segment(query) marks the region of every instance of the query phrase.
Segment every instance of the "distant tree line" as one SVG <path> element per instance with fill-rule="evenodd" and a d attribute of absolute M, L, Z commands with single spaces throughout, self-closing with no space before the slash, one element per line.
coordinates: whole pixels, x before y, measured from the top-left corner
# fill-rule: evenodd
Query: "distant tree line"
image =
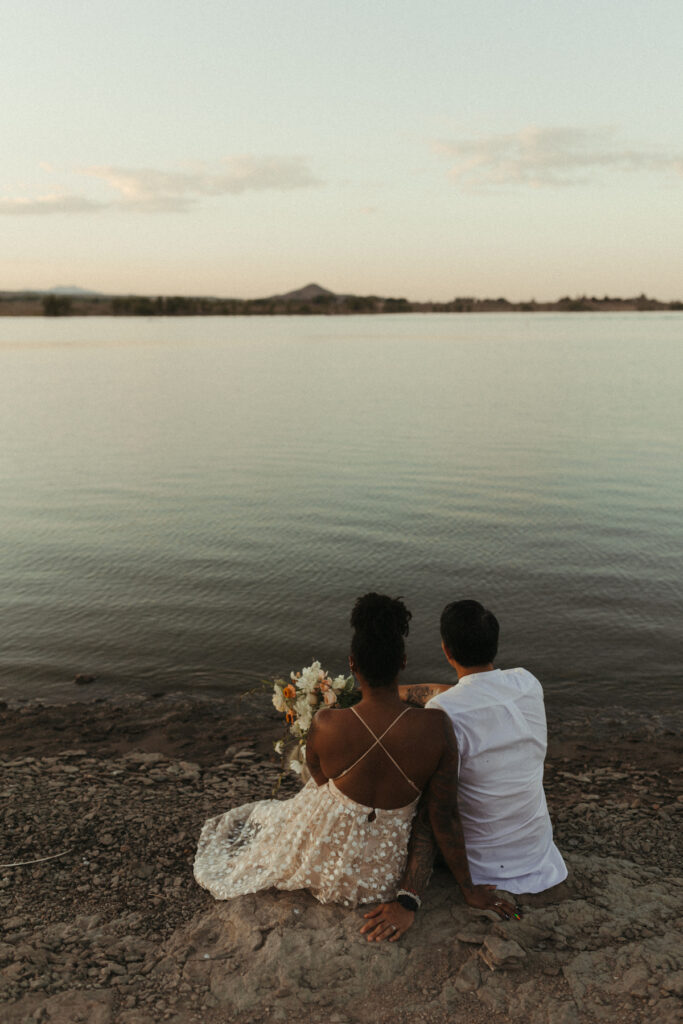
<path fill-rule="evenodd" d="M 534 299 L 514 303 L 502 297 L 481 299 L 470 296 L 458 296 L 447 302 L 413 302 L 404 297 L 337 295 L 327 292 L 308 298 L 289 296 L 247 300 L 242 299 L 186 296 L 94 295 L 69 295 L 33 292 L 0 292 L 0 315 L 42 315 L 51 317 L 77 315 L 150 316 L 237 316 L 386 314 L 419 313 L 539 312 L 567 312 L 683 310 L 682 301 L 661 302 L 643 294 L 630 298 L 586 296 L 565 296 L 554 302 L 538 302 Z"/>
<path fill-rule="evenodd" d="M 44 296 L 42 303 L 44 316 L 64 316 L 71 315 L 73 311 L 72 301 L 70 297 L 60 295 L 51 294 Z"/>
<path fill-rule="evenodd" d="M 554 311 L 571 312 L 630 309 L 641 310 L 683 309 L 683 302 L 663 303 L 643 295 L 630 299 L 588 297 L 584 295 L 573 298 L 566 296 L 556 302 L 540 303 L 533 300 L 513 303 L 504 298 L 455 297 L 451 302 L 412 302 L 404 297 L 342 296 L 323 294 L 309 300 L 276 298 L 245 300 L 176 296 L 152 298 L 141 296 L 117 296 L 110 300 L 111 314 L 117 316 L 212 316 L 335 315 L 386 313 L 435 312 L 449 313 Z"/>

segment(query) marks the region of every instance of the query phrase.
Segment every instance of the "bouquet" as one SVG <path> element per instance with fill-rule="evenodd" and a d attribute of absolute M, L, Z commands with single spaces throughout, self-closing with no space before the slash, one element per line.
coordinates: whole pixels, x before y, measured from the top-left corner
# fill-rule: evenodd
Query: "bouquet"
<path fill-rule="evenodd" d="M 291 672 L 289 681 L 279 678 L 265 683 L 273 689 L 272 702 L 277 711 L 285 714 L 285 736 L 275 744 L 275 751 L 283 757 L 283 768 L 288 757 L 290 770 L 298 774 L 302 773 L 305 761 L 306 741 L 314 714 L 322 706 L 348 707 L 360 700 L 360 692 L 356 690 L 353 676 L 346 677 L 342 675 L 332 678 L 322 669 L 319 661 L 315 661 L 312 665 L 297 672 Z M 288 733 L 294 738 L 296 746 L 286 752 L 285 746 Z"/>

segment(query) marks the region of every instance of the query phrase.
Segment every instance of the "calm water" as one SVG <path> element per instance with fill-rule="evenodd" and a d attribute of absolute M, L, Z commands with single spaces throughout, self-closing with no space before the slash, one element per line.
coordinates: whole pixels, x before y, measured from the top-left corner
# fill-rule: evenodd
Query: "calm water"
<path fill-rule="evenodd" d="M 523 664 L 540 676 L 550 702 L 666 708 L 674 702 L 683 663 L 682 599 L 683 557 L 683 475 L 681 471 L 683 316 L 670 314 L 424 316 L 189 319 L 0 319 L 0 600 L 1 610 L 0 691 L 5 698 L 81 699 L 85 692 L 70 682 L 78 671 L 99 676 L 87 697 L 151 691 L 241 692 L 260 676 L 302 666 L 317 657 L 333 672 L 345 670 L 349 611 L 354 597 L 371 589 L 402 595 L 414 613 L 405 681 L 448 681 L 452 676 L 439 651 L 438 614 L 445 601 L 475 596 L 494 609 L 502 622 L 501 664 Z"/>

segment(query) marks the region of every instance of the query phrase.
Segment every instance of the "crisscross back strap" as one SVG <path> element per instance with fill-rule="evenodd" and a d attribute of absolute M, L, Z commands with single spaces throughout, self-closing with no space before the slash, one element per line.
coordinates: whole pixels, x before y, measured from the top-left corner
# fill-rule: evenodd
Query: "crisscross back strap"
<path fill-rule="evenodd" d="M 382 740 L 398 721 L 411 709 L 407 707 L 393 720 L 380 736 L 377 736 L 353 705 L 349 708 L 373 737 L 374 741 L 368 749 L 349 767 L 332 780 L 337 781 L 347 774 L 354 768 L 377 746 L 382 750 L 391 761 L 409 785 L 419 794 L 421 791 L 408 776 L 382 743 Z"/>

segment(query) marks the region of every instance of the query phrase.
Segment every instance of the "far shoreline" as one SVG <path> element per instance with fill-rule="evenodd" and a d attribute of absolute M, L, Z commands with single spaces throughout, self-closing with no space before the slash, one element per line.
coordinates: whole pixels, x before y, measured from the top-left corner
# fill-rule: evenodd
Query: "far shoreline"
<path fill-rule="evenodd" d="M 677 299 L 664 301 L 642 294 L 632 297 L 565 296 L 555 301 L 537 301 L 533 299 L 513 302 L 503 297 L 493 298 L 458 296 L 446 302 L 420 302 L 401 297 L 337 294 L 317 285 L 309 285 L 294 292 L 263 298 L 249 299 L 178 295 L 104 294 L 77 289 L 59 288 L 48 290 L 0 291 L 0 317 L 73 317 L 96 316 L 132 317 L 257 316 L 337 316 L 421 314 L 538 313 L 603 313 L 683 311 L 683 302 Z"/>

